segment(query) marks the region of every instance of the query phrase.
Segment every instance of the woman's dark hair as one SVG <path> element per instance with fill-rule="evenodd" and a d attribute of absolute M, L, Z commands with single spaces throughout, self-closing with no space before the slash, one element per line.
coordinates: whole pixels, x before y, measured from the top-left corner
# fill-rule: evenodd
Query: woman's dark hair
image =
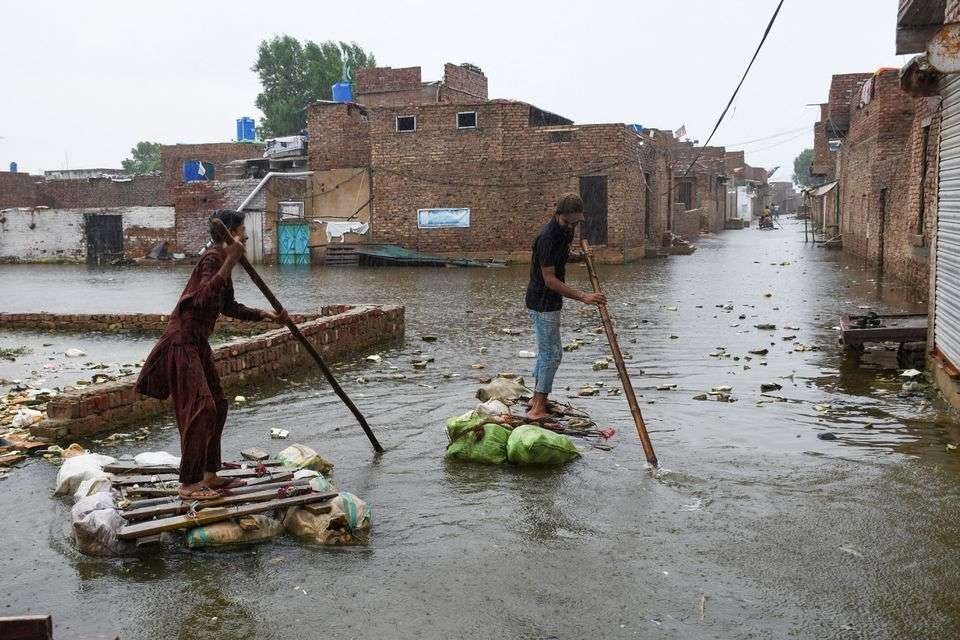
<path fill-rule="evenodd" d="M 562 195 L 557 202 L 556 211 L 557 214 L 583 213 L 583 203 L 580 195 L 574 192 L 569 192 Z"/>
<path fill-rule="evenodd" d="M 212 211 L 212 214 L 208 217 L 212 227 L 212 222 L 216 219 L 221 221 L 228 230 L 232 231 L 244 224 L 244 214 L 235 210 L 223 209 Z"/>

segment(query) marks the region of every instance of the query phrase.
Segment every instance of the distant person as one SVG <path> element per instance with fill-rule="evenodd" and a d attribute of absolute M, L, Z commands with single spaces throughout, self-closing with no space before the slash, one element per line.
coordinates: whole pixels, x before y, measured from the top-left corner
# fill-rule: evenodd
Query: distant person
<path fill-rule="evenodd" d="M 244 253 L 245 232 L 243 214 L 232 210 L 217 210 L 210 218 L 221 220 L 235 240 L 232 244 L 217 241 L 202 257 L 194 269 L 172 313 L 166 330 L 148 356 L 140 373 L 136 386 L 138 393 L 162 400 L 171 395 L 181 441 L 180 483 L 179 496 L 186 500 L 206 500 L 221 496 L 226 489 L 242 485 L 243 481 L 220 478 L 216 474 L 221 468 L 221 437 L 227 414 L 227 404 L 213 360 L 209 338 L 221 313 L 240 320 L 257 321 L 267 319 L 283 324 L 288 314 L 249 308 L 235 302 L 231 275 L 233 267 Z"/>
<path fill-rule="evenodd" d="M 565 267 L 570 255 L 570 246 L 575 234 L 576 226 L 584 220 L 583 202 L 577 193 L 566 193 L 560 197 L 553 217 L 542 229 L 533 243 L 529 281 L 525 301 L 528 313 L 532 321 L 537 345 L 537 359 L 534 367 L 535 391 L 527 417 L 533 421 L 549 417 L 548 397 L 563 354 L 560 332 L 561 309 L 564 297 L 595 305 L 605 303 L 604 294 L 580 291 L 565 284 Z"/>

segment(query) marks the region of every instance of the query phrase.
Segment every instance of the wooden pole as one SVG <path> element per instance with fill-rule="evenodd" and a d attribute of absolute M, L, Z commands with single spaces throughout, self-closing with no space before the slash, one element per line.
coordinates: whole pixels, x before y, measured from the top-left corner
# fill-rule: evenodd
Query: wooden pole
<path fill-rule="evenodd" d="M 647 462 L 657 468 L 658 462 L 641 413 L 631 381 L 629 377 L 606 304 L 598 305 L 604 329 L 610 346 L 623 388 L 624 394 L 627 399 L 644 452 Z M 581 246 L 594 292 L 602 294 L 602 289 L 589 252 L 589 245 L 585 239 L 581 239 Z"/>
<path fill-rule="evenodd" d="M 330 385 L 338 396 L 350 410 L 366 434 L 375 451 L 380 454 L 384 451 L 363 415 L 341 387 L 331 371 L 319 353 L 300 331 L 296 324 L 292 320 L 288 319 L 285 325 L 291 333 L 304 347 L 319 367 Z M 274 308 L 275 312 L 279 313 L 283 312 L 283 307 L 266 284 L 248 261 L 245 256 L 240 256 L 239 263 Z M 232 236 L 220 220 L 214 218 L 211 222 L 213 237 L 219 239 L 229 245 L 233 244 L 234 240 Z"/>

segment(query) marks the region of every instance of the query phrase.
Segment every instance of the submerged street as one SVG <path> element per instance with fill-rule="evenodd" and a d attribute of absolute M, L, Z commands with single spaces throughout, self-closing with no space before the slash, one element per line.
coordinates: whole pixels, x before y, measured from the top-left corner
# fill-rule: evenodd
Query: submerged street
<path fill-rule="evenodd" d="M 960 636 L 960 515 L 956 508 L 960 475 L 959 427 L 933 389 L 904 399 L 894 351 L 868 351 L 860 360 L 838 348 L 836 326 L 845 311 L 923 312 L 926 304 L 912 289 L 878 277 L 847 256 L 803 243 L 802 223 L 784 218 L 782 231 L 733 231 L 701 238 L 694 255 L 598 268 L 661 468 L 647 469 L 625 399 L 605 390 L 620 385 L 614 367 L 596 372 L 591 365 L 609 353 L 596 309 L 565 301 L 563 343 L 579 338 L 584 345 L 564 354 L 554 392 L 617 431 L 607 452 L 576 439 L 582 459 L 550 471 L 446 463 L 444 421 L 473 408 L 479 380 L 502 371 L 529 374 L 534 361 L 516 355 L 535 346 L 523 302 L 528 267 L 465 269 L 263 267 L 264 278 L 291 312 L 310 312 L 325 304 L 399 302 L 406 306 L 406 339 L 373 364 L 360 355 L 334 369 L 388 450 L 378 461 L 349 413 L 314 371 L 242 390 L 248 402 L 231 406 L 222 447 L 230 459 L 243 447 L 281 448 L 268 434 L 273 426 L 290 430 L 290 440 L 310 445 L 336 465 L 331 480 L 366 500 L 374 511 L 369 546 L 313 549 L 285 536 L 263 545 L 218 552 L 175 549 L 137 559 L 100 559 L 82 556 L 69 541 L 69 503 L 50 497 L 58 467 L 37 458 L 17 467 L 0 486 L 0 511 L 5 521 L 0 615 L 51 612 L 59 635 L 100 633 L 107 620 L 122 638 L 454 638 L 943 638 Z M 87 268 L 82 266 L 4 265 L 4 312 L 169 312 L 189 273 L 188 268 Z M 34 353 L 2 364 L 0 378 L 43 377 L 43 364 L 72 345 L 110 365 L 141 360 L 152 345 L 152 338 L 10 332 L 1 346 L 29 346 Z M 89 440 L 82 445 L 113 455 L 150 450 L 178 451 L 177 430 L 169 417 L 150 422 L 146 439 L 110 447 Z M 239 270 L 234 273 L 238 301 L 264 307 L 260 294 Z M 724 385 L 736 402 L 693 399 Z M 587 288 L 585 267 L 570 264 L 566 281 Z M 579 387 L 604 383 L 595 397 L 575 397 Z M 410 364 L 422 355 L 436 359 L 421 371 Z M 62 373 L 45 384 L 68 384 L 73 373 Z M 783 387 L 761 395 L 764 382 Z"/>

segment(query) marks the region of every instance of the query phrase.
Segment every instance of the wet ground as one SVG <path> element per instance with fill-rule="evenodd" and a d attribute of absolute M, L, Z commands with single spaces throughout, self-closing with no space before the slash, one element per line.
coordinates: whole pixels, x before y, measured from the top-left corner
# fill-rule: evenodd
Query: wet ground
<path fill-rule="evenodd" d="M 57 469 L 41 460 L 25 463 L 0 484 L 0 512 L 4 517 L 0 614 L 52 613 L 59 635 L 118 632 L 124 640 L 144 638 L 584 638 L 960 638 L 960 510 L 960 453 L 945 446 L 960 441 L 956 420 L 934 396 L 897 397 L 901 383 L 892 352 L 869 353 L 866 365 L 836 349 L 838 314 L 868 306 L 879 311 L 924 310 L 914 291 L 877 278 L 841 255 L 803 244 L 801 227 L 785 220 L 782 232 L 736 231 L 702 238 L 694 255 L 600 269 L 662 468 L 654 474 L 645 467 L 624 397 L 606 395 L 572 400 L 617 432 L 610 452 L 586 448 L 582 459 L 560 470 L 487 468 L 444 463 L 444 419 L 471 408 L 478 378 L 501 371 L 526 372 L 533 363 L 516 355 L 533 344 L 522 302 L 527 269 L 264 269 L 265 278 L 292 310 L 309 311 L 329 303 L 399 301 L 406 305 L 407 340 L 376 365 L 360 358 L 337 367 L 339 375 L 389 449 L 375 461 L 362 433 L 326 386 L 310 373 L 243 391 L 249 402 L 232 409 L 225 435 L 225 452 L 251 445 L 276 450 L 268 429 L 279 425 L 335 462 L 334 481 L 373 505 L 374 525 L 369 548 L 309 548 L 286 536 L 258 547 L 228 552 L 173 551 L 152 558 L 104 560 L 81 557 L 69 543 L 66 505 L 49 497 Z M 180 270 L 89 270 L 83 267 L 1 266 L 4 311 L 168 312 L 188 272 Z M 566 355 L 556 382 L 560 396 L 597 382 L 618 387 L 615 369 L 593 372 L 591 364 L 607 353 L 595 311 L 568 302 L 563 337 L 589 340 Z M 150 347 L 149 341 L 111 337 L 84 342 L 91 361 L 131 359 Z M 107 451 L 177 450 L 175 428 L 161 418 L 145 441 Z M 736 402 L 697 401 L 693 396 L 729 384 Z M 256 291 L 238 274 L 238 299 L 256 304 Z M 411 369 L 418 351 L 436 358 L 424 372 Z M 760 384 L 780 383 L 779 400 L 761 395 Z M 573 266 L 567 280 L 586 287 L 585 271 Z M 0 347 L 30 338 L 20 333 L 2 335 Z M 514 338 L 500 331 L 514 326 L 523 332 Z M 763 347 L 768 356 L 744 356 Z M 817 439 L 828 430 L 837 440 Z"/>

